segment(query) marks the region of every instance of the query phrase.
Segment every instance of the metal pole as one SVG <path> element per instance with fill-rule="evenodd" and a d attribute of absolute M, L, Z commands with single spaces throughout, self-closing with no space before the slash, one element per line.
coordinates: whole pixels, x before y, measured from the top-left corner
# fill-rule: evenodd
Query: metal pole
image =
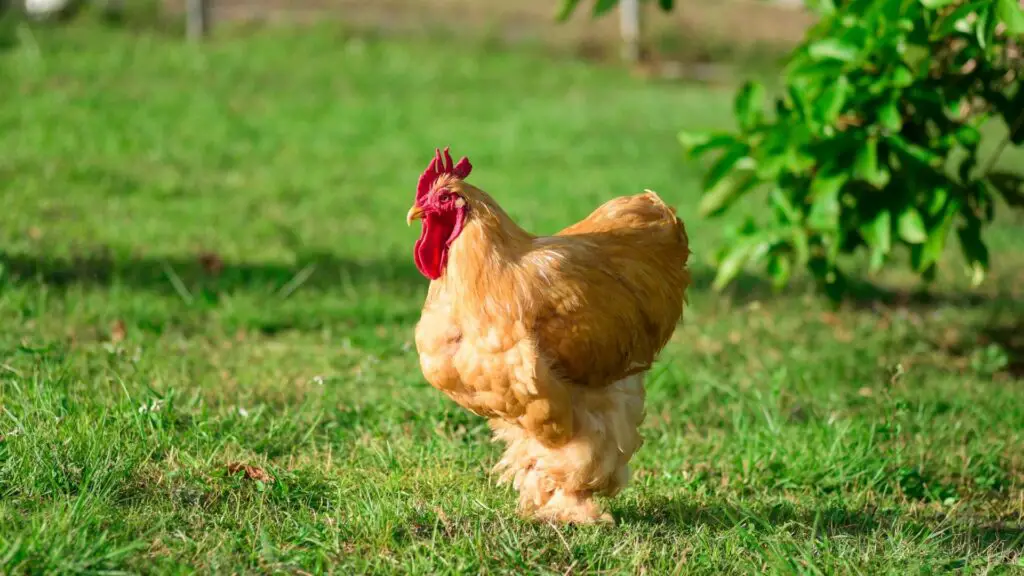
<path fill-rule="evenodd" d="M 187 4 L 186 8 L 187 12 L 187 36 L 190 41 L 198 41 L 204 38 L 209 32 L 210 4 L 210 0 L 187 0 Z"/>
<path fill-rule="evenodd" d="M 640 0 L 620 0 L 619 4 L 621 47 L 621 56 L 627 63 L 637 63 L 640 58 L 641 24 L 641 15 Z"/>

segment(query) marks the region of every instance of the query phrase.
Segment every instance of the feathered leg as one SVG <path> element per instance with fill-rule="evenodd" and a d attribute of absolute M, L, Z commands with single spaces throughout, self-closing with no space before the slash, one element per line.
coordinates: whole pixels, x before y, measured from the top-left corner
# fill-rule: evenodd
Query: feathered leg
<path fill-rule="evenodd" d="M 494 470 L 501 475 L 498 483 L 511 482 L 520 495 L 519 510 L 525 516 L 550 521 L 585 524 L 613 521 L 611 515 L 603 513 L 594 496 L 614 496 L 627 485 L 629 478 L 629 460 L 642 444 L 639 428 L 644 418 L 644 399 L 643 374 L 623 379 L 604 389 L 573 389 L 573 436 L 569 441 L 558 446 L 547 446 L 521 427 L 501 420 L 492 420 L 495 438 L 506 443 L 506 451 Z"/>

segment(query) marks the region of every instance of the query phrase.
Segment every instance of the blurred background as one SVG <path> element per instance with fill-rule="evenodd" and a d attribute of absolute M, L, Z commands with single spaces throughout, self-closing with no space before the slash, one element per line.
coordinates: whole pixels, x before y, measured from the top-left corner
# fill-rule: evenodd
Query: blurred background
<path fill-rule="evenodd" d="M 77 0 L 11 0 L 10 5 L 22 4 L 29 13 L 41 18 L 67 17 L 86 5 L 112 16 L 134 18 L 137 22 L 149 18 L 166 22 L 180 19 L 191 12 L 212 27 L 264 22 L 293 23 L 332 20 L 353 29 L 382 34 L 397 34 L 438 32 L 510 42 L 542 43 L 589 57 L 618 52 L 622 33 L 617 17 L 590 19 L 585 9 L 567 23 L 556 25 L 555 18 L 561 7 L 557 1 L 537 0 L 514 3 L 485 3 L 468 0 L 385 0 L 378 2 L 364 2 L 356 0 L 307 0 L 291 2 L 264 0 Z M 647 47 L 685 55 L 687 46 L 697 60 L 774 46 L 784 49 L 799 41 L 806 27 L 814 19 L 801 1 L 789 0 L 756 1 L 744 0 L 721 2 L 688 0 L 674 13 L 660 12 L 654 2 L 640 1 L 623 9 L 642 13 L 643 40 Z"/>
<path fill-rule="evenodd" d="M 453 145 L 453 153 L 471 155 L 482 183 L 506 189 L 504 205 L 526 226 L 544 234 L 579 219 L 611 195 L 652 187 L 687 208 L 699 200 L 700 165 L 683 160 L 678 131 L 728 126 L 733 91 L 748 77 L 776 82 L 781 60 L 816 17 L 793 2 L 687 2 L 668 14 L 651 2 L 638 3 L 636 29 L 630 29 L 627 6 L 592 18 L 589 5 L 560 23 L 560 4 L 541 0 L 518 3 L 475 2 L 471 0 L 273 2 L 269 1 L 21 0 L 9 3 L 3 25 L 5 78 L 18 97 L 3 104 L 11 153 L 3 163 L 18 183 L 5 191 L 8 268 L 24 279 L 40 273 L 58 280 L 89 283 L 94 276 L 138 284 L 187 287 L 216 294 L 265 282 L 280 287 L 313 262 L 327 259 L 302 279 L 304 288 L 335 282 L 342 260 L 367 261 L 366 277 L 385 283 L 396 274 L 413 276 L 409 233 L 395 228 L 388 214 L 402 212 L 415 178 L 434 146 Z M 693 221 L 709 284 L 720 225 Z M 160 260 L 168 258 L 181 282 L 169 282 Z M 217 276 L 206 274 L 203 262 L 217 262 Z"/>

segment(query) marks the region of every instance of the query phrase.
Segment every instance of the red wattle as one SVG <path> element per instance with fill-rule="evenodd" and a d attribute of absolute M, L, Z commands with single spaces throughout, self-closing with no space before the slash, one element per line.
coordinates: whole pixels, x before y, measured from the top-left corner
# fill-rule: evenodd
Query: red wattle
<path fill-rule="evenodd" d="M 422 234 L 416 243 L 414 254 L 416 266 L 423 275 L 432 280 L 440 278 L 443 273 L 447 260 L 448 245 L 453 238 L 458 218 L 454 213 L 445 214 L 429 213 L 423 218 Z"/>

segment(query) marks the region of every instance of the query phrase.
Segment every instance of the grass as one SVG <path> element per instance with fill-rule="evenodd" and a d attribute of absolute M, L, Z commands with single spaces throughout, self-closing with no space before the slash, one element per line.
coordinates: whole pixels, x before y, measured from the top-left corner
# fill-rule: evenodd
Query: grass
<path fill-rule="evenodd" d="M 584 573 L 1020 573 L 1024 564 L 1024 390 L 1021 379 L 1022 285 L 1019 224 L 1006 216 L 988 234 L 997 268 L 986 289 L 968 293 L 957 255 L 950 253 L 930 301 L 905 296 L 905 279 L 895 273 L 882 278 L 888 298 L 852 301 L 835 311 L 799 286 L 775 296 L 753 275 L 724 296 L 709 292 L 710 259 L 724 223 L 695 216 L 700 168 L 680 161 L 675 131 L 728 124 L 729 92 L 633 80 L 621 71 L 456 43 L 367 40 L 324 28 L 221 39 L 201 49 L 159 36 L 74 28 L 44 32 L 0 56 L 0 191 L 0 573 Z M 610 505 L 620 524 L 613 528 L 556 528 L 517 520 L 512 493 L 493 486 L 485 471 L 498 454 L 483 424 L 424 384 L 411 336 L 427 284 L 411 263 L 416 232 L 403 224 L 418 175 L 436 145 L 473 158 L 475 183 L 492 192 L 525 227 L 544 234 L 580 218 L 606 198 L 650 187 L 681 208 L 693 242 L 696 283 L 687 317 L 649 379 L 649 417 L 632 487 Z"/>

